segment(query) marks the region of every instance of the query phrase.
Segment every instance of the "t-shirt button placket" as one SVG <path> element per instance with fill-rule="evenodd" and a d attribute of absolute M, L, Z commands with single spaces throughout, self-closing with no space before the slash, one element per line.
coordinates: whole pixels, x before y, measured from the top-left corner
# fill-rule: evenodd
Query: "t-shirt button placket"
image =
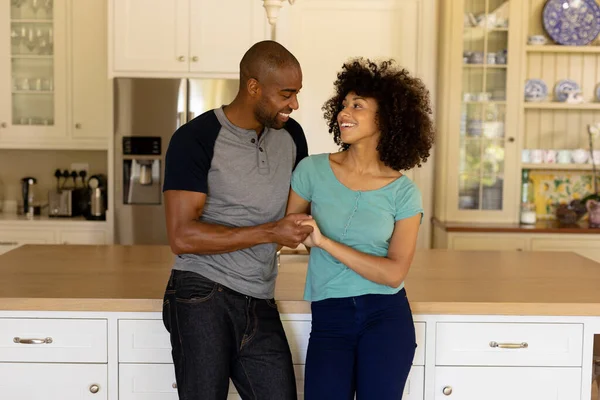
<path fill-rule="evenodd" d="M 266 153 L 265 153 L 263 148 L 262 147 L 258 147 L 259 152 L 258 155 L 259 164 L 258 166 L 260 171 L 266 173 L 268 172 L 268 165 L 266 157 Z"/>

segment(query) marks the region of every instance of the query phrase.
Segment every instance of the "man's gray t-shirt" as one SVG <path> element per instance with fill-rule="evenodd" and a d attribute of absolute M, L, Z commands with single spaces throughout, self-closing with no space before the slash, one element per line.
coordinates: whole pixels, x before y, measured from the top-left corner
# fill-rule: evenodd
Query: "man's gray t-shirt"
<path fill-rule="evenodd" d="M 200 221 L 232 227 L 254 226 L 279 220 L 284 216 L 289 192 L 292 171 L 302 158 L 308 155 L 307 145 L 303 130 L 297 122 L 290 118 L 282 130 L 265 128 L 259 138 L 254 130 L 246 130 L 233 125 L 226 117 L 221 107 L 204 113 L 178 129 L 171 138 L 166 155 L 164 190 L 181 190 L 207 193 L 207 198 Z M 277 273 L 276 252 L 277 243 L 269 243 L 227 253 L 210 255 L 185 254 L 177 256 L 173 268 L 197 273 L 240 293 L 258 298 L 273 298 Z"/>

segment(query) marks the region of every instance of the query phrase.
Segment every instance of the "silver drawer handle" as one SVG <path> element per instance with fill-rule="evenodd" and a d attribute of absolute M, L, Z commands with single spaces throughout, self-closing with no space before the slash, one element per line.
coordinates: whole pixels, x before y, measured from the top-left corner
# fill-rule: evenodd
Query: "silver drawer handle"
<path fill-rule="evenodd" d="M 50 336 L 44 339 L 28 339 L 24 338 L 14 337 L 13 341 L 14 343 L 25 344 L 50 344 L 54 341 L 53 340 Z"/>
<path fill-rule="evenodd" d="M 500 343 L 493 341 L 492 340 L 489 344 L 490 347 L 495 348 L 513 349 L 517 349 L 528 348 L 528 343 L 524 342 L 520 343 Z"/>

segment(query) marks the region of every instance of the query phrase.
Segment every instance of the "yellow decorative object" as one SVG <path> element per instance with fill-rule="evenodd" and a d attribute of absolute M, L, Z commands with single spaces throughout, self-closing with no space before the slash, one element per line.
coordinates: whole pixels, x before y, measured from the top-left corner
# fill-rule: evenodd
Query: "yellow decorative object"
<path fill-rule="evenodd" d="M 558 172 L 549 173 L 545 171 L 533 171 L 530 176 L 535 188 L 535 196 L 536 214 L 539 219 L 555 219 L 556 204 L 567 204 L 574 199 L 581 199 L 592 192 L 592 176 L 574 172 Z"/>

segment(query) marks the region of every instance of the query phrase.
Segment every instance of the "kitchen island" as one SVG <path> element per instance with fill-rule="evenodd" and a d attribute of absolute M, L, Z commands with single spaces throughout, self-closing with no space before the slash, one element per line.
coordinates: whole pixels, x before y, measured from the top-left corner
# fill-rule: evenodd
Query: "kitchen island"
<path fill-rule="evenodd" d="M 594 335 L 600 335 L 600 264 L 572 253 L 540 252 L 424 250 L 416 254 L 406 285 L 407 292 L 415 318 L 418 348 L 404 399 L 563 399 L 590 399 Z M 162 297 L 173 260 L 169 247 L 159 246 L 73 246 L 27 245 L 0 256 L 0 398 L 86 399 L 177 399 L 168 338 L 161 321 Z M 310 329 L 310 305 L 301 300 L 308 256 L 282 256 L 276 298 L 292 350 L 300 393 L 302 392 L 303 368 Z M 32 375 L 37 377 L 38 385 L 29 384 Z M 230 399 L 238 398 L 232 386 Z"/>

